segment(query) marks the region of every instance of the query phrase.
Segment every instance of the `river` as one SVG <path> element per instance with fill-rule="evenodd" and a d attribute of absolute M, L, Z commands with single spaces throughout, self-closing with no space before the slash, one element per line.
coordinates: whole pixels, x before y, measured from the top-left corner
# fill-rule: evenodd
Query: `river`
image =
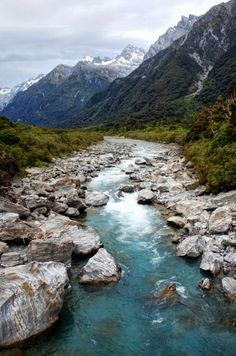
<path fill-rule="evenodd" d="M 117 356 L 146 355 L 192 355 L 235 355 L 236 345 L 235 329 L 228 326 L 226 320 L 235 317 L 235 307 L 225 301 L 216 286 L 214 293 L 206 295 L 199 289 L 198 283 L 201 278 L 198 261 L 189 261 L 176 257 L 175 250 L 169 235 L 173 231 L 166 225 L 166 220 L 155 207 L 137 204 L 137 193 L 127 194 L 118 198 L 118 190 L 121 185 L 128 183 L 128 177 L 123 170 L 131 162 L 127 160 L 114 167 L 107 168 L 88 184 L 88 188 L 105 192 L 111 197 L 107 206 L 99 209 L 89 209 L 82 222 L 95 228 L 99 233 L 106 248 L 115 258 L 122 268 L 122 277 L 119 283 L 110 286 L 96 287 L 86 287 L 78 285 L 76 278 L 82 265 L 87 261 L 73 262 L 72 290 L 66 298 L 59 322 L 51 332 L 36 339 L 34 345 L 25 350 L 25 355 L 113 355 Z M 154 292 L 167 281 L 173 281 L 177 287 L 178 297 L 170 303 L 157 301 L 153 296 Z M 142 155 L 153 157 L 161 146 L 146 143 L 141 147 Z"/>

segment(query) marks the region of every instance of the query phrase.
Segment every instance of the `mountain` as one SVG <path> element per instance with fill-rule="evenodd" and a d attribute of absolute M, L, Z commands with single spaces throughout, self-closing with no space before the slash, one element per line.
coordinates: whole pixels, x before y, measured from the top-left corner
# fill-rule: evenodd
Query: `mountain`
<path fill-rule="evenodd" d="M 16 95 L 18 93 L 26 90 L 31 86 L 36 83 L 45 76 L 42 74 L 40 74 L 40 75 L 27 81 L 17 85 L 12 88 L 0 88 L 0 110 L 2 110 Z"/>
<path fill-rule="evenodd" d="M 191 15 L 188 17 L 182 16 L 181 20 L 179 21 L 177 25 L 168 29 L 165 34 L 161 35 L 155 43 L 151 45 L 150 49 L 148 51 L 145 55 L 144 60 L 151 58 L 164 49 L 168 48 L 174 41 L 185 35 L 191 30 L 193 25 L 198 19 L 198 17 L 193 15 Z"/>
<path fill-rule="evenodd" d="M 1 114 L 9 117 L 13 120 L 19 120 L 25 123 L 52 127 L 63 121 L 69 117 L 77 115 L 84 107 L 90 98 L 95 94 L 106 89 L 112 81 L 120 77 L 124 77 L 128 75 L 142 63 L 145 54 L 144 50 L 129 45 L 115 58 L 85 57 L 73 67 L 62 65 L 57 66 L 51 72 L 29 88 L 28 90 L 18 93 L 14 98 L 3 110 Z"/>
<path fill-rule="evenodd" d="M 211 102 L 216 99 L 219 94 L 226 95 L 235 88 L 236 69 L 235 64 L 236 30 L 236 1 L 232 0 L 227 3 L 223 3 L 212 8 L 195 22 L 189 33 L 177 40 L 170 46 L 144 62 L 126 78 L 116 80 L 104 91 L 93 96 L 79 115 L 73 117 L 63 124 L 69 127 L 78 127 L 107 121 L 114 122 L 122 119 L 135 118 L 139 120 L 157 121 L 177 118 L 182 118 L 182 107 L 190 106 L 192 102 L 196 103 L 203 102 L 202 94 L 206 90 L 209 98 L 204 101 Z"/>

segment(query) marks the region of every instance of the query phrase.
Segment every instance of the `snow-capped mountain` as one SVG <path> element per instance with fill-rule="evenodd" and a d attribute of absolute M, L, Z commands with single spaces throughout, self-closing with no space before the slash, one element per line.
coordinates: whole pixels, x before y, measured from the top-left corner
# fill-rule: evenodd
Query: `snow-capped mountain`
<path fill-rule="evenodd" d="M 0 88 L 0 110 L 1 110 L 15 97 L 17 93 L 24 91 L 25 91 L 31 86 L 35 84 L 41 79 L 45 76 L 42 74 L 41 74 L 37 76 L 37 77 L 29 79 L 28 81 L 21 83 L 17 85 L 12 88 Z"/>
<path fill-rule="evenodd" d="M 73 67 L 60 64 L 35 84 L 24 91 L 19 92 L 9 104 L 2 110 L 2 114 L 14 120 L 20 120 L 25 123 L 49 126 L 57 126 L 60 121 L 64 120 L 69 116 L 75 115 L 82 110 L 90 98 L 94 95 L 106 89 L 115 79 L 127 76 L 143 62 L 145 52 L 143 49 L 128 45 L 122 52 L 113 59 L 106 57 L 103 58 L 87 56 L 81 60 Z"/>
<path fill-rule="evenodd" d="M 191 15 L 188 17 L 182 16 L 181 20 L 179 21 L 177 25 L 168 29 L 165 34 L 161 35 L 155 43 L 151 45 L 150 49 L 149 49 L 144 58 L 144 60 L 148 59 L 154 56 L 162 50 L 168 48 L 174 41 L 187 34 L 191 29 L 194 23 L 197 21 L 198 17 L 193 15 Z"/>

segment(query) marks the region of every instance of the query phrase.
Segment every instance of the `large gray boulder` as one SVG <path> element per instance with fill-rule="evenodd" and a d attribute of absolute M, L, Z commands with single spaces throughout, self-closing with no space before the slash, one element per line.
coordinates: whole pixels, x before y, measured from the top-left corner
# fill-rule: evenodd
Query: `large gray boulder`
<path fill-rule="evenodd" d="M 11 252 L 7 252 L 2 254 L 0 260 L 0 264 L 1 266 L 6 268 L 8 267 L 12 267 L 22 265 L 26 263 L 27 263 L 27 258 L 25 253 L 24 252 L 24 251 L 15 251 Z"/>
<path fill-rule="evenodd" d="M 0 197 L 0 212 L 14 213 L 19 214 L 19 215 L 21 218 L 25 218 L 29 216 L 30 214 L 30 210 L 21 205 L 17 203 L 14 203 L 7 199 L 3 197 Z"/>
<path fill-rule="evenodd" d="M 73 253 L 77 255 L 88 255 L 96 251 L 100 248 L 102 244 L 100 240 L 100 236 L 98 234 L 93 228 L 83 225 L 64 216 L 60 215 L 55 215 L 57 216 L 50 215 L 49 219 L 44 223 L 40 227 L 44 234 L 44 238 L 58 238 L 65 242 L 72 241 L 74 245 Z"/>
<path fill-rule="evenodd" d="M 185 226 L 186 222 L 186 220 L 185 219 L 178 216 L 173 216 L 167 219 L 167 223 L 171 226 L 179 228 L 183 228 Z"/>
<path fill-rule="evenodd" d="M 177 247 L 177 251 L 176 252 L 177 256 L 182 257 L 196 258 L 200 256 L 202 254 L 203 250 L 203 244 L 201 240 L 198 236 L 190 236 L 186 238 L 181 242 L 179 244 Z"/>
<path fill-rule="evenodd" d="M 138 203 L 141 204 L 152 204 L 155 196 L 153 192 L 151 190 L 147 189 L 144 189 L 140 191 L 138 197 Z"/>
<path fill-rule="evenodd" d="M 25 340 L 32 336 L 40 333 L 47 329 L 55 323 L 62 308 L 65 290 L 68 285 L 68 279 L 66 267 L 62 263 L 49 262 L 47 263 L 33 262 L 26 265 L 6 269 L 0 272 L 0 347 L 6 347 Z"/>
<path fill-rule="evenodd" d="M 175 209 L 177 213 L 183 215 L 184 217 L 188 217 L 190 215 L 199 214 L 203 211 L 209 209 L 211 206 L 209 204 L 202 201 L 194 200 L 185 200 L 177 202 Z"/>
<path fill-rule="evenodd" d="M 83 267 L 78 277 L 78 282 L 81 284 L 105 284 L 113 282 L 117 282 L 121 276 L 121 269 L 117 264 L 112 256 L 102 247 L 96 254 L 96 255 L 89 259 L 88 263 Z"/>
<path fill-rule="evenodd" d="M 31 241 L 28 247 L 27 251 L 28 261 L 47 262 L 51 261 L 64 263 L 67 267 L 71 267 L 71 263 L 72 253 L 74 249 L 74 245 L 72 241 L 64 241 L 60 239 L 56 238 L 51 238 L 46 240 L 37 240 Z"/>
<path fill-rule="evenodd" d="M 109 196 L 101 192 L 95 191 L 91 191 L 93 192 L 87 192 L 86 195 L 85 204 L 88 206 L 96 207 L 100 207 L 105 205 L 107 204 L 109 200 Z"/>
<path fill-rule="evenodd" d="M 236 300 L 236 279 L 232 277 L 224 277 L 222 280 L 222 287 L 224 292 L 226 296 L 227 297 L 231 300 Z"/>
<path fill-rule="evenodd" d="M 215 276 L 215 275 L 219 274 L 223 266 L 223 257 L 217 253 L 215 253 L 209 249 L 205 249 L 203 254 L 201 263 L 200 265 L 200 269 L 205 271 L 208 272 L 209 272 Z"/>
<path fill-rule="evenodd" d="M 232 219 L 231 210 L 227 207 L 218 207 L 211 215 L 209 221 L 209 231 L 212 233 L 226 233 L 230 228 L 232 223 Z"/>
<path fill-rule="evenodd" d="M 26 223 L 22 221 L 14 223 L 10 224 L 9 224 L 2 229 L 0 231 L 0 241 L 13 241 L 24 244 L 34 239 L 40 239 L 44 236 L 43 235 L 42 231 L 36 226 L 31 226 Z"/>
<path fill-rule="evenodd" d="M 19 220 L 19 214 L 13 213 L 0 213 L 0 228 L 3 228 L 9 225 L 13 224 L 17 221 Z"/>

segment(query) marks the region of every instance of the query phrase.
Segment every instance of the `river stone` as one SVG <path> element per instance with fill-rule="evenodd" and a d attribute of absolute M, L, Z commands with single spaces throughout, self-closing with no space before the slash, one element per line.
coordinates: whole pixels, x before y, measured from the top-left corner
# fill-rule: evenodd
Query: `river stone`
<path fill-rule="evenodd" d="M 152 203 L 155 196 L 153 192 L 151 190 L 147 189 L 144 189 L 140 191 L 138 197 L 138 203 L 141 204 L 150 204 Z"/>
<path fill-rule="evenodd" d="M 77 178 L 73 178 L 66 176 L 67 177 L 56 178 L 58 179 L 53 179 L 50 183 L 51 186 L 56 190 L 61 188 L 62 187 L 74 185 L 74 184 L 79 187 L 80 185 L 80 180 Z"/>
<path fill-rule="evenodd" d="M 8 224 L 12 224 L 19 220 L 19 214 L 13 213 L 0 213 L 0 228 L 1 228 L 8 225 Z"/>
<path fill-rule="evenodd" d="M 185 219 L 182 218 L 178 216 L 173 216 L 167 219 L 167 223 L 172 226 L 179 228 L 183 228 L 186 223 Z"/>
<path fill-rule="evenodd" d="M 146 165 L 147 163 L 146 159 L 144 158 L 138 158 L 135 160 L 135 164 L 138 165 Z"/>
<path fill-rule="evenodd" d="M 135 187 L 132 185 L 127 185 L 120 187 L 119 191 L 126 193 L 133 193 L 135 191 Z"/>
<path fill-rule="evenodd" d="M 231 300 L 236 300 L 236 279 L 232 277 L 224 277 L 222 280 L 222 287 L 224 292 L 226 296 L 227 297 Z"/>
<path fill-rule="evenodd" d="M 0 256 L 4 253 L 8 251 L 9 248 L 7 244 L 3 242 L 0 241 Z"/>
<path fill-rule="evenodd" d="M 68 285 L 68 279 L 66 267 L 60 263 L 50 262 L 46 263 L 32 262 L 26 265 L 6 269 L 0 272 L 0 346 L 5 347 L 25 340 L 44 331 L 55 323 L 62 308 L 65 289 Z"/>
<path fill-rule="evenodd" d="M 177 256 L 182 257 L 196 258 L 200 256 L 202 254 L 203 250 L 203 245 L 199 237 L 197 236 L 191 236 L 186 238 L 181 242 L 179 244 L 177 247 L 177 253 L 176 251 Z"/>
<path fill-rule="evenodd" d="M 92 228 L 85 225 L 79 224 L 79 223 L 61 215 L 53 216 L 51 215 L 47 221 L 40 226 L 40 227 L 44 233 L 44 238 L 60 238 L 63 242 L 72 241 L 74 245 L 73 253 L 77 255 L 88 255 L 92 253 L 97 251 L 102 245 L 98 233 Z"/>
<path fill-rule="evenodd" d="M 225 233 L 230 229 L 232 222 L 231 210 L 227 207 L 218 207 L 211 215 L 209 221 L 209 231 L 212 233 Z"/>
<path fill-rule="evenodd" d="M 34 209 L 44 207 L 49 208 L 51 206 L 51 202 L 45 197 L 40 197 L 36 195 L 29 195 L 31 196 L 27 196 L 24 200 L 26 207 L 31 210 L 32 209 Z"/>
<path fill-rule="evenodd" d="M 208 272 L 209 272 L 215 276 L 215 275 L 219 274 L 223 266 L 223 257 L 218 254 L 213 252 L 209 249 L 205 249 L 203 254 L 202 259 L 200 266 L 200 269 L 205 271 Z"/>
<path fill-rule="evenodd" d="M 0 264 L 1 266 L 6 268 L 8 267 L 12 267 L 22 265 L 26 263 L 27 261 L 27 259 L 25 253 L 21 251 L 22 252 L 7 252 L 2 254 L 0 260 Z"/>
<path fill-rule="evenodd" d="M 17 203 L 14 203 L 7 199 L 2 197 L 0 197 L 0 212 L 6 212 L 20 214 L 18 215 L 22 218 L 25 218 L 29 216 L 30 214 L 30 210 L 21 205 Z"/>
<path fill-rule="evenodd" d="M 109 200 L 109 196 L 101 192 L 95 191 L 91 191 L 93 192 L 87 192 L 86 195 L 85 204 L 88 206 L 98 207 L 103 206 L 107 204 Z"/>
<path fill-rule="evenodd" d="M 24 244 L 34 239 L 41 239 L 43 236 L 43 232 L 38 227 L 34 226 L 30 226 L 26 223 L 21 221 L 7 226 L 0 230 L 0 241 L 15 241 Z"/>
<path fill-rule="evenodd" d="M 69 207 L 64 214 L 69 217 L 70 217 L 74 218 L 79 216 L 80 214 L 79 210 L 76 208 Z"/>
<path fill-rule="evenodd" d="M 57 213 L 62 214 L 66 212 L 68 208 L 68 205 L 64 203 L 59 202 L 55 202 L 52 207 L 52 210 Z"/>
<path fill-rule="evenodd" d="M 224 256 L 224 260 L 229 266 L 234 267 L 236 266 L 236 249 L 233 248 Z"/>
<path fill-rule="evenodd" d="M 83 267 L 78 277 L 78 282 L 81 284 L 105 284 L 113 282 L 117 282 L 121 276 L 121 269 L 117 264 L 112 256 L 102 247 L 96 254 L 96 255 L 89 259 L 88 263 Z"/>
<path fill-rule="evenodd" d="M 193 200 L 184 200 L 182 201 L 177 203 L 175 209 L 177 213 L 187 217 L 190 215 L 196 214 L 196 213 L 200 214 L 203 210 L 206 210 L 210 208 L 210 205 L 204 202 Z"/>
<path fill-rule="evenodd" d="M 212 290 L 213 286 L 209 278 L 203 278 L 199 283 L 199 287 L 204 291 L 208 291 Z"/>
<path fill-rule="evenodd" d="M 45 240 L 37 240 L 31 241 L 28 247 L 27 251 L 28 261 L 47 262 L 51 261 L 64 263 L 67 267 L 71 267 L 71 263 L 72 253 L 74 249 L 74 245 L 72 241 L 64 241 L 57 238 L 53 238 Z"/>

